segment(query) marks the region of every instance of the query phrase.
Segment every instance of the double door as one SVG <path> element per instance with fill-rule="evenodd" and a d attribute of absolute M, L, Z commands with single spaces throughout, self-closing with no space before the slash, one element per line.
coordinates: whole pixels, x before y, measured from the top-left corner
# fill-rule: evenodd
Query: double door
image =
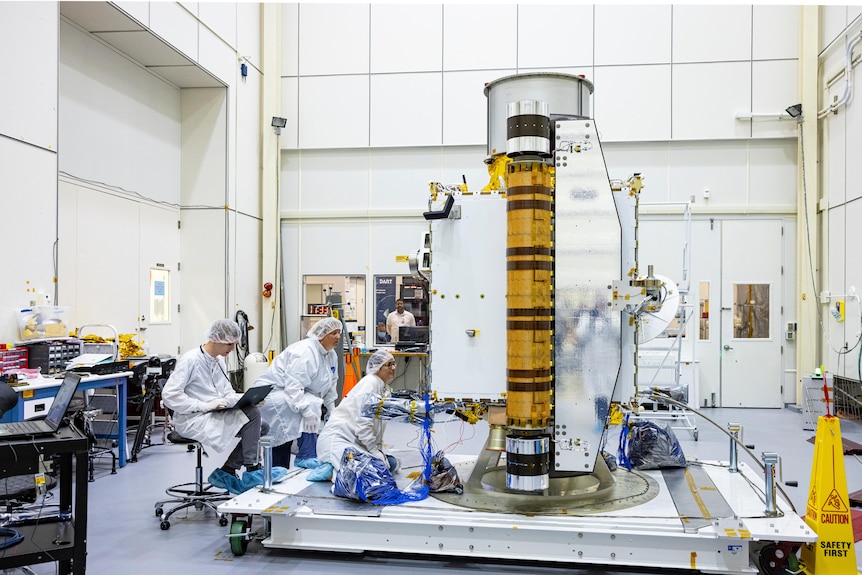
<path fill-rule="evenodd" d="M 691 221 L 689 233 L 680 217 L 641 219 L 640 230 L 639 265 L 642 271 L 653 263 L 655 272 L 681 282 L 687 276 L 690 288 L 685 298 L 694 314 L 686 326 L 685 338 L 696 338 L 692 348 L 699 367 L 700 406 L 733 407 L 782 407 L 786 401 L 783 392 L 786 368 L 792 364 L 784 338 L 786 318 L 784 302 L 793 300 L 787 297 L 785 267 L 787 239 L 782 218 L 734 219 L 703 218 Z M 690 252 L 690 259 L 683 257 L 686 247 Z"/>

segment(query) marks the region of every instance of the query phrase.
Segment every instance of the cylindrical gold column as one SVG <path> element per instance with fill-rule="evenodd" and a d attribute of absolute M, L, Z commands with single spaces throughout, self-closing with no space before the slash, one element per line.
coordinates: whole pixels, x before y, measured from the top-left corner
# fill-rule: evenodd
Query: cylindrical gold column
<path fill-rule="evenodd" d="M 538 160 L 512 161 L 507 167 L 507 421 L 509 428 L 525 430 L 542 430 L 549 426 L 551 399 L 551 354 L 553 319 L 552 296 L 552 252 L 551 229 L 553 203 L 551 166 Z"/>

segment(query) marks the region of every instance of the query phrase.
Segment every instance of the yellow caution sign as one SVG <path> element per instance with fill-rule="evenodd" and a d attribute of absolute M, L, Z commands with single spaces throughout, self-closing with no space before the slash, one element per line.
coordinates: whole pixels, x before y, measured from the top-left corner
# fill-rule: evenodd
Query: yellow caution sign
<path fill-rule="evenodd" d="M 827 414 L 818 418 L 809 494 L 806 509 L 805 522 L 818 534 L 818 541 L 803 546 L 801 552 L 803 572 L 812 575 L 848 575 L 857 573 L 853 531 L 844 463 L 843 445 L 840 430 L 840 419 Z"/>

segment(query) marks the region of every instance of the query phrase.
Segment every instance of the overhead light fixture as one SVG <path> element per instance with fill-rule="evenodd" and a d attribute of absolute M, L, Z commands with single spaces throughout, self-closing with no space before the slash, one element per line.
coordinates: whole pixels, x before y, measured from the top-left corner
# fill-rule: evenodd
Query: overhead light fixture
<path fill-rule="evenodd" d="M 286 118 L 274 116 L 273 115 L 271 124 L 275 129 L 276 135 L 280 135 L 281 129 L 285 127 L 287 122 Z"/>
<path fill-rule="evenodd" d="M 792 105 L 786 108 L 786 112 L 793 118 L 797 118 L 797 123 L 801 123 L 803 118 L 802 117 L 802 103 L 798 104 Z"/>

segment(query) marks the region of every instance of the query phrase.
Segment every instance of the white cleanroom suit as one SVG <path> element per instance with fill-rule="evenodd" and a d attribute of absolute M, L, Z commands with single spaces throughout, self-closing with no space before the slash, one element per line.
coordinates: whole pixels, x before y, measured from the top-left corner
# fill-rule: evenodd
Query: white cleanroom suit
<path fill-rule="evenodd" d="M 233 407 L 242 395 L 234 391 L 228 379 L 225 362 L 221 356 L 213 357 L 204 351 L 202 347 L 197 347 L 182 355 L 177 362 L 176 367 L 162 390 L 162 399 L 165 406 L 173 411 L 172 421 L 178 433 L 184 437 L 198 441 L 204 446 L 206 450 L 220 453 L 230 446 L 240 430 L 249 420 L 242 410 L 211 411 L 210 404 L 219 399 L 223 399 L 227 407 Z"/>
<path fill-rule="evenodd" d="M 331 415 L 319 437 L 317 445 L 318 458 L 321 463 L 330 463 L 336 471 L 340 469 L 341 457 L 346 447 L 352 447 L 382 460 L 389 466 L 387 459 L 383 452 L 383 438 L 386 426 L 385 421 L 375 418 L 363 417 L 361 411 L 367 395 L 372 394 L 383 398 L 391 396 L 391 387 L 376 374 L 386 361 L 394 361 L 393 355 L 385 351 L 376 351 L 369 360 L 367 367 L 368 375 L 364 376 L 350 391 Z"/>

